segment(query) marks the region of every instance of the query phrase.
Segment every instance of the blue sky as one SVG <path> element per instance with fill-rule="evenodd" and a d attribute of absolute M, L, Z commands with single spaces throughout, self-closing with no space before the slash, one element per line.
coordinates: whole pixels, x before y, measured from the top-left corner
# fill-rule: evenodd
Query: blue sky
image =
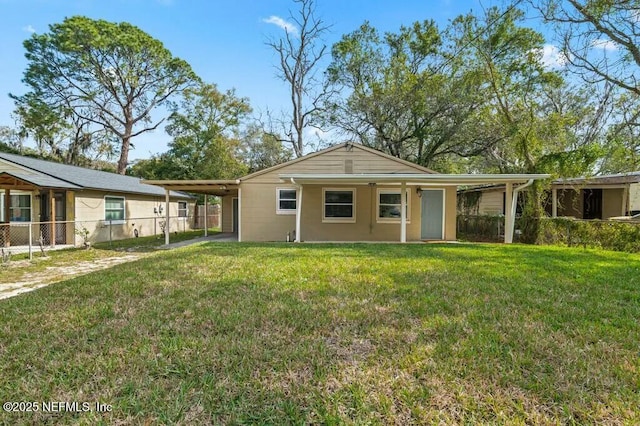
<path fill-rule="evenodd" d="M 272 16 L 287 19 L 290 10 L 296 8 L 292 0 L 233 0 L 229 1 L 209 0 L 0 0 L 0 50 L 2 61 L 0 67 L 0 125 L 14 125 L 11 115 L 14 105 L 7 93 L 22 94 L 27 90 L 20 81 L 26 65 L 22 43 L 34 32 L 41 33 L 48 31 L 48 24 L 61 22 L 65 17 L 80 15 L 117 22 L 127 21 L 137 26 L 162 42 L 173 54 L 189 62 L 197 74 L 206 82 L 215 83 L 222 90 L 235 88 L 238 95 L 248 97 L 255 111 L 280 110 L 286 101 L 285 85 L 275 77 L 275 55 L 265 44 L 267 37 L 276 37 L 283 32 L 277 25 L 265 22 Z M 417 20 L 434 19 L 442 28 L 457 15 L 504 3 L 499 0 L 318 0 L 317 14 L 327 23 L 333 25 L 327 39 L 329 46 L 343 35 L 354 30 L 366 20 L 381 31 L 395 31 L 402 25 L 408 25 Z M 154 153 L 166 151 L 169 138 L 161 129 L 134 139 L 136 147 L 130 154 L 131 159 L 145 158 Z"/>

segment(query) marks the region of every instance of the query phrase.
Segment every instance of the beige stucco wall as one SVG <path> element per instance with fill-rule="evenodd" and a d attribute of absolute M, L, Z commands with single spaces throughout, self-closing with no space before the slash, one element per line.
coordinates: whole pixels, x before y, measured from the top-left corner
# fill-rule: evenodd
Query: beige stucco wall
<path fill-rule="evenodd" d="M 398 189 L 398 186 L 338 185 L 304 185 L 302 195 L 301 240 L 306 241 L 400 241 L 400 223 L 379 221 L 377 217 L 378 207 L 377 203 L 378 189 Z M 296 228 L 296 214 L 278 214 L 276 210 L 277 198 L 276 188 L 288 188 L 295 189 L 295 186 L 278 183 L 247 183 L 242 185 L 242 204 L 241 209 L 242 219 L 242 241 L 286 241 L 287 235 L 292 239 Z M 343 223 L 323 222 L 323 188 L 340 189 L 355 189 L 355 222 Z M 420 241 L 421 225 L 421 203 L 415 187 L 408 187 L 409 199 L 409 220 L 407 224 L 407 241 Z M 445 191 L 445 240 L 456 240 L 456 187 L 447 187 Z"/>
<path fill-rule="evenodd" d="M 602 198 L 603 196 L 602 205 L 602 219 L 606 219 L 617 216 L 621 216 L 625 215 L 626 211 L 626 206 L 623 206 L 623 200 L 624 188 L 612 188 L 610 189 L 603 189 Z"/>
<path fill-rule="evenodd" d="M 222 205 L 221 208 L 221 232 L 233 232 L 233 217 L 232 213 L 233 199 L 237 197 L 237 195 L 227 195 L 222 197 L 221 198 Z"/>
<path fill-rule="evenodd" d="M 166 216 L 164 197 L 149 196 L 136 194 L 106 193 L 99 191 L 77 191 L 75 197 L 75 208 L 76 228 L 84 227 L 90 232 L 90 241 L 97 242 L 121 239 L 134 237 L 134 229 L 138 230 L 139 236 L 145 236 L 161 234 L 160 222 L 164 221 Z M 192 200 L 180 200 L 172 198 L 170 205 L 170 213 L 169 232 L 190 230 L 193 224 L 193 215 L 195 204 Z M 105 214 L 105 205 L 104 200 L 106 196 L 125 197 L 125 223 L 113 223 L 109 228 L 109 223 L 104 220 Z M 188 211 L 188 218 L 178 218 L 178 201 L 187 201 Z M 154 214 L 154 208 L 158 208 L 161 204 L 163 211 L 162 215 Z M 81 238 L 76 236 L 76 245 L 81 244 Z"/>

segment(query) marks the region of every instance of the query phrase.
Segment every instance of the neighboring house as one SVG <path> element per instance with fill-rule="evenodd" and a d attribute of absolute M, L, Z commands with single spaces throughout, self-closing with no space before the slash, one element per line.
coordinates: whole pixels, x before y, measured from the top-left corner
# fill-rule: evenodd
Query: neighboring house
<path fill-rule="evenodd" d="M 545 208 L 548 215 L 552 217 L 560 216 L 573 217 L 581 219 L 606 219 L 613 217 L 640 214 L 640 171 L 629 173 L 578 178 L 558 179 L 553 181 L 545 203 Z M 491 185 L 460 190 L 458 208 L 460 214 L 483 215 L 497 215 L 504 214 L 505 185 Z"/>
<path fill-rule="evenodd" d="M 357 144 L 345 143 L 233 180 L 217 181 L 145 181 L 168 189 L 195 192 L 220 196 L 222 200 L 222 232 L 237 232 L 239 241 L 420 241 L 424 240 L 451 241 L 456 240 L 456 192 L 459 185 L 491 183 L 502 183 L 511 191 L 519 191 L 512 185 L 548 177 L 548 175 L 451 175 L 441 174 L 412 163 Z M 504 240 L 510 242 L 511 235 L 507 232 Z M 507 223 L 514 216 L 506 215 Z"/>
<path fill-rule="evenodd" d="M 33 223 L 31 231 L 32 243 L 37 243 L 41 238 L 46 245 L 76 245 L 82 242 L 80 236 L 76 235 L 76 229 L 83 227 L 89 232 L 90 239 L 94 242 L 133 237 L 136 230 L 140 236 L 162 233 L 157 221 L 165 220 L 165 191 L 155 186 L 141 183 L 139 178 L 61 164 L 12 154 L 0 153 L 0 221 L 11 226 L 0 226 L 0 246 L 28 244 L 29 222 Z M 171 218 L 171 227 L 190 228 L 191 224 L 185 222 L 194 210 L 194 198 L 184 193 L 172 192 L 170 196 L 169 211 Z"/>

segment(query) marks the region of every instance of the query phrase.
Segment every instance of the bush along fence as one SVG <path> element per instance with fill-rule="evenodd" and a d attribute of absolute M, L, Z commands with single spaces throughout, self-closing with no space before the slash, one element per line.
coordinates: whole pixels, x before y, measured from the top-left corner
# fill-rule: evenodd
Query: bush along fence
<path fill-rule="evenodd" d="M 640 252 L 640 222 L 632 222 L 597 220 L 585 220 L 563 217 L 538 219 L 536 244 L 576 246 L 631 252 Z M 469 241 L 496 242 L 504 241 L 504 216 L 477 216 L 459 215 L 457 219 L 457 226 L 458 238 Z M 516 218 L 516 231 L 514 237 L 514 242 L 520 242 L 520 229 L 524 229 L 525 221 L 535 219 Z"/>
<path fill-rule="evenodd" d="M 123 220 L 67 221 L 45 222 L 22 222 L 0 223 L 0 249 L 1 261 L 6 264 L 12 255 L 28 254 L 30 260 L 37 253 L 44 254 L 47 250 L 75 247 L 89 247 L 95 243 L 110 242 L 124 239 L 155 235 L 159 237 L 163 237 L 167 228 L 167 218 L 164 216 L 131 218 Z M 169 218 L 169 230 L 171 234 L 190 231 L 196 229 L 203 229 L 204 217 L 190 216 L 173 216 Z M 219 217 L 208 216 L 207 223 L 209 227 L 217 227 L 219 223 Z"/>

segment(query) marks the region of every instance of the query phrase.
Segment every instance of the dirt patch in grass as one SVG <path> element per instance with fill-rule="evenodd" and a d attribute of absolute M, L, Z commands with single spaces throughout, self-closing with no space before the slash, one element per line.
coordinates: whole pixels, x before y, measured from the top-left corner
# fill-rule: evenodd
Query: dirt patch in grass
<path fill-rule="evenodd" d="M 19 281 L 0 283 L 0 299 L 4 299 L 41 288 L 57 282 L 111 267 L 120 264 L 133 261 L 142 257 L 142 254 L 124 254 L 121 256 L 98 258 L 94 260 L 54 266 L 46 266 L 41 271 L 24 273 Z M 20 264 L 11 264 L 10 267 L 14 268 L 27 267 L 30 262 L 22 260 Z"/>

